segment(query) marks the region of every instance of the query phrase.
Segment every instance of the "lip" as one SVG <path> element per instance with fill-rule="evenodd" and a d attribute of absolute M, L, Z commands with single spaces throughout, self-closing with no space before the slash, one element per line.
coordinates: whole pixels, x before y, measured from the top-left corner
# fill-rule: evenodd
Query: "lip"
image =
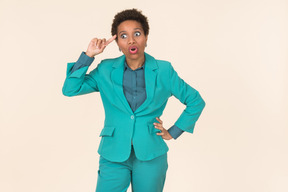
<path fill-rule="evenodd" d="M 129 49 L 129 53 L 134 54 L 135 54 L 139 51 L 138 50 L 137 46 L 130 46 Z"/>

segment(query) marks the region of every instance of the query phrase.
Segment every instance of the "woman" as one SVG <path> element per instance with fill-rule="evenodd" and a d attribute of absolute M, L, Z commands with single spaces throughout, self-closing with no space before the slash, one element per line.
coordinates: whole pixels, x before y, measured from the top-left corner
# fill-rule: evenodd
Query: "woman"
<path fill-rule="evenodd" d="M 99 92 L 105 109 L 105 118 L 104 127 L 100 133 L 101 141 L 98 150 L 100 157 L 96 192 L 125 192 L 131 183 L 133 192 L 158 192 L 163 191 L 167 168 L 167 154 L 168 148 L 164 140 L 177 139 L 184 131 L 193 133 L 194 127 L 204 107 L 205 103 L 198 92 L 180 78 L 169 62 L 156 59 L 145 52 L 149 31 L 149 27 L 147 19 L 141 12 L 135 9 L 128 9 L 115 15 L 111 29 L 112 36 L 109 40 L 96 38 L 92 39 L 86 52 L 83 52 L 76 63 L 68 63 L 67 74 L 62 91 L 65 96 L 73 96 L 94 92 Z M 159 118 L 162 114 L 168 100 L 173 95 L 187 106 L 174 125 L 167 130 L 163 127 L 163 123 Z M 88 74 L 86 73 L 95 56 L 103 52 L 107 46 L 115 40 L 123 55 L 117 58 L 102 60 L 98 66 Z"/>

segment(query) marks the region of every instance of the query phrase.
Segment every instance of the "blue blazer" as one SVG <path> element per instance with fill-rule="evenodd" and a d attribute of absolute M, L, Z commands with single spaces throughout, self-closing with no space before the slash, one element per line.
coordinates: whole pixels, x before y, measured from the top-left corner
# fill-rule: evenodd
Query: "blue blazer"
<path fill-rule="evenodd" d="M 133 112 L 126 99 L 123 90 L 123 79 L 125 55 L 112 59 L 108 59 L 102 60 L 94 70 L 87 74 L 88 66 L 83 67 L 71 73 L 71 70 L 75 63 L 68 63 L 66 78 L 62 90 L 63 94 L 68 97 L 86 94 L 93 92 L 100 92 L 101 97 L 105 112 L 105 118 L 104 125 L 100 134 L 101 139 L 98 150 L 98 153 L 108 160 L 118 162 L 122 162 L 128 159 L 130 154 L 132 141 L 135 152 L 137 158 L 144 161 L 150 160 L 164 154 L 168 151 L 168 147 L 162 137 L 155 134 L 161 130 L 154 128 L 153 122 L 158 122 L 155 118 L 161 116 L 166 105 L 169 97 L 174 96 L 187 106 L 175 123 L 175 125 L 184 131 L 193 133 L 194 127 L 205 105 L 205 103 L 198 92 L 188 84 L 182 80 L 169 62 L 161 60 L 157 60 L 145 52 L 145 68 L 144 68 L 146 91 L 147 97 L 143 104 L 137 108 L 137 110 Z"/>

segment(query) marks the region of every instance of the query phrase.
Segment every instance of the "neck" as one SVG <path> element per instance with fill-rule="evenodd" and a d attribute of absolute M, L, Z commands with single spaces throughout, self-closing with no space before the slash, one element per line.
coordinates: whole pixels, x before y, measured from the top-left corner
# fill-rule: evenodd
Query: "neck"
<path fill-rule="evenodd" d="M 144 65 L 145 60 L 145 56 L 143 54 L 143 56 L 137 59 L 126 58 L 126 62 L 129 67 L 133 70 L 135 70 L 143 65 Z"/>

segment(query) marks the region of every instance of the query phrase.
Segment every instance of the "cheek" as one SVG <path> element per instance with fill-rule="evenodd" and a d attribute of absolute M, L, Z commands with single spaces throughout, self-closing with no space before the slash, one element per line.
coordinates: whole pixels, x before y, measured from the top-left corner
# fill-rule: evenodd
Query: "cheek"
<path fill-rule="evenodd" d="M 147 41 L 148 40 L 144 38 L 144 40 L 143 38 L 141 43 L 145 46 Z"/>
<path fill-rule="evenodd" d="M 117 46 L 121 48 L 122 46 L 123 48 L 123 43 L 119 42 L 117 44 L 119 45 Z"/>
<path fill-rule="evenodd" d="M 123 46 L 124 44 L 124 40 L 119 38 L 117 42 L 118 46 Z"/>

